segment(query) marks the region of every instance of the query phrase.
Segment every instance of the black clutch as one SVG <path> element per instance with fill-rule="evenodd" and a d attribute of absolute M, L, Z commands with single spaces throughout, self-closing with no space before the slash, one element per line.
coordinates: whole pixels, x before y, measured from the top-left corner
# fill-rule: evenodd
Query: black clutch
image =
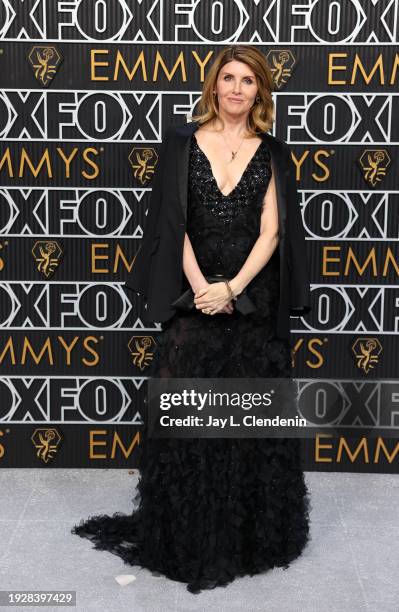
<path fill-rule="evenodd" d="M 189 311 L 195 307 L 194 298 L 194 293 L 190 287 L 170 305 L 180 310 Z M 249 314 L 256 311 L 256 307 L 252 301 L 248 296 L 244 288 L 244 291 L 238 295 L 235 301 L 235 309 L 245 315 Z M 205 276 L 208 283 L 222 282 L 229 279 L 219 276 Z"/>

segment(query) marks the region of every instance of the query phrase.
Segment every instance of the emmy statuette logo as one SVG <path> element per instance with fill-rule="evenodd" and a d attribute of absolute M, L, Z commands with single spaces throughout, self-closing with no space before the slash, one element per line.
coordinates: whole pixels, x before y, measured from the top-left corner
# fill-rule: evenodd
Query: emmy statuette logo
<path fill-rule="evenodd" d="M 388 166 L 392 163 L 388 152 L 384 149 L 366 149 L 358 160 L 365 180 L 374 188 L 386 175 Z"/>
<path fill-rule="evenodd" d="M 151 147 L 134 147 L 128 157 L 130 163 L 134 171 L 134 177 L 141 185 L 145 185 L 152 179 L 156 165 L 158 161 L 158 156 L 155 150 Z"/>
<path fill-rule="evenodd" d="M 62 249 L 56 241 L 36 241 L 32 251 L 33 256 L 37 264 L 37 270 L 47 277 L 54 273 L 60 262 L 60 258 L 62 253 Z"/>
<path fill-rule="evenodd" d="M 276 88 L 281 89 L 292 75 L 292 71 L 295 64 L 295 58 L 290 50 L 286 49 L 287 50 L 273 50 L 268 53 L 266 57 L 271 71 Z"/>
<path fill-rule="evenodd" d="M 53 78 L 62 60 L 61 56 L 55 46 L 49 45 L 47 46 L 34 46 L 30 52 L 28 58 L 31 65 L 34 71 L 35 77 L 43 86 L 47 86 Z"/>
<path fill-rule="evenodd" d="M 355 355 L 357 367 L 367 374 L 379 362 L 382 351 L 382 346 L 377 338 L 359 338 L 353 343 L 352 348 L 353 354 Z"/>
<path fill-rule="evenodd" d="M 61 436 L 55 428 L 37 428 L 31 436 L 31 439 L 37 451 L 36 456 L 41 459 L 44 463 L 48 463 L 53 457 L 56 452 L 61 440 Z"/>
<path fill-rule="evenodd" d="M 156 344 L 152 336 L 133 336 L 129 342 L 128 347 L 132 356 L 133 364 L 137 367 L 142 371 L 147 367 L 148 367 L 153 359 L 154 354 L 152 350 L 150 351 Z"/>

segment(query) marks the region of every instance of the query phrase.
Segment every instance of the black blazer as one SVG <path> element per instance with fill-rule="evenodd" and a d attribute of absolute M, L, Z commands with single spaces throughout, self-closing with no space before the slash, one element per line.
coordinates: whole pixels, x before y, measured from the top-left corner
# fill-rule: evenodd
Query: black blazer
<path fill-rule="evenodd" d="M 143 320 L 154 322 L 166 322 L 177 312 L 170 304 L 182 293 L 183 271 L 182 267 L 184 236 L 186 231 L 188 186 L 189 149 L 191 135 L 198 127 L 198 122 L 190 122 L 179 126 L 168 126 L 159 153 L 146 222 L 140 248 L 135 258 L 133 266 L 126 279 L 126 287 L 139 293 L 146 302 L 142 316 Z M 266 133 L 260 133 L 271 153 L 271 161 L 276 183 L 279 224 L 280 290 L 276 336 L 283 338 L 289 338 L 289 317 L 304 315 L 310 311 L 310 290 L 305 238 L 296 185 L 295 170 L 289 147 L 282 141 Z"/>

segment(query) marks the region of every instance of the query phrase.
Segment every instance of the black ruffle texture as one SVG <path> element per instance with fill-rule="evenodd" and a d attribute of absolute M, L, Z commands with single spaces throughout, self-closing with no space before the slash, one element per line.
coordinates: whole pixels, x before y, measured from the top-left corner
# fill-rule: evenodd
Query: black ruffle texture
<path fill-rule="evenodd" d="M 92 540 L 95 548 L 107 550 L 120 556 L 127 564 L 145 567 L 153 572 L 187 584 L 187 589 L 193 593 L 227 584 L 239 576 L 256 574 L 278 566 L 288 567 L 290 562 L 299 556 L 309 538 L 309 517 L 310 503 L 301 467 L 300 440 L 276 438 L 165 439 L 145 438 L 138 490 L 135 500 L 140 505 L 131 515 L 93 516 L 74 528 L 73 533 Z M 289 377 L 292 369 L 289 343 L 273 337 L 264 322 L 256 322 L 240 314 L 208 316 L 196 311 L 186 315 L 174 317 L 165 327 L 159 338 L 152 371 L 152 376 L 171 377 Z"/>
<path fill-rule="evenodd" d="M 146 456 L 138 485 L 139 508 L 131 515 L 93 516 L 74 527 L 73 533 L 91 539 L 95 548 L 109 551 L 121 557 L 127 564 L 145 567 L 157 575 L 162 574 L 172 579 L 186 583 L 188 591 L 195 593 L 218 586 L 225 586 L 236 577 L 257 574 L 273 567 L 288 568 L 290 563 L 300 555 L 308 539 L 309 527 L 309 502 L 299 457 L 300 441 L 295 439 L 150 439 L 146 441 Z"/>

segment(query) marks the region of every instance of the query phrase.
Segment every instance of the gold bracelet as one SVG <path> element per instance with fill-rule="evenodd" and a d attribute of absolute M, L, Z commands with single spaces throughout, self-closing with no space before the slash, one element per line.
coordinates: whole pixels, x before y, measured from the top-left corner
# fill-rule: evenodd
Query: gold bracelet
<path fill-rule="evenodd" d="M 233 300 L 236 300 L 237 298 L 233 291 L 232 290 L 228 280 L 226 280 L 224 281 L 228 290 L 229 294 L 229 298 Z"/>

